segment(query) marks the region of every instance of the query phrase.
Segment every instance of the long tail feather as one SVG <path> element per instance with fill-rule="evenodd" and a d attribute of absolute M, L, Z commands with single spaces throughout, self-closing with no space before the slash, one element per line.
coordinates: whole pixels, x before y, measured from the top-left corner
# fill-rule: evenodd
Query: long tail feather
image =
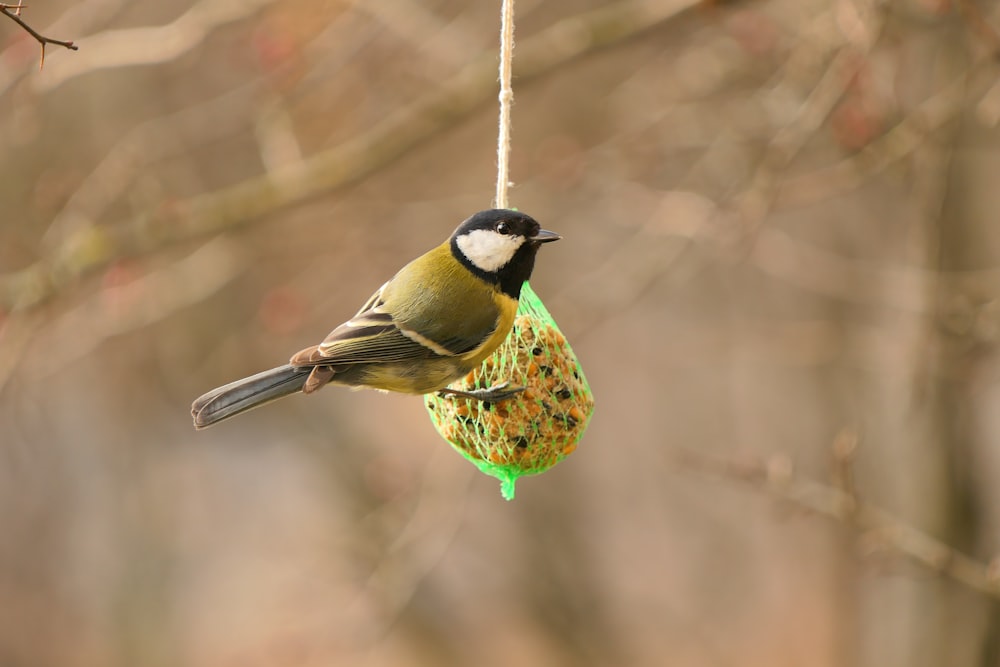
<path fill-rule="evenodd" d="M 234 382 L 210 391 L 193 402 L 191 410 L 195 428 L 202 429 L 246 411 L 285 396 L 301 391 L 312 368 L 296 368 L 289 365 L 284 365 Z"/>

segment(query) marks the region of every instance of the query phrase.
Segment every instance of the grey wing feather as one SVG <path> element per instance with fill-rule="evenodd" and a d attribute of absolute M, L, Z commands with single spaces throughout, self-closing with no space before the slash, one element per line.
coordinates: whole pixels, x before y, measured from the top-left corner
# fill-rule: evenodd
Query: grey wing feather
<path fill-rule="evenodd" d="M 317 349 L 321 357 L 330 363 L 377 363 L 424 359 L 439 355 L 434 350 L 407 336 L 393 324 L 378 326 L 349 327 L 345 324 L 333 331 Z"/>
<path fill-rule="evenodd" d="M 397 362 L 430 358 L 448 351 L 440 347 L 437 351 L 420 342 L 420 337 L 412 333 L 409 337 L 400 330 L 390 314 L 381 310 L 383 285 L 366 303 L 353 318 L 333 330 L 321 344 L 303 350 L 293 356 L 290 362 L 295 367 L 346 364 Z"/>
<path fill-rule="evenodd" d="M 478 347 L 493 331 L 473 340 L 466 337 L 455 337 L 442 342 L 432 340 L 409 328 L 401 328 L 389 312 L 379 310 L 384 303 L 382 296 L 388 282 L 372 295 L 353 318 L 333 330 L 321 344 L 303 350 L 293 356 L 290 363 L 296 367 L 346 364 L 383 363 L 423 360 L 437 356 L 453 356 L 462 354 Z"/>

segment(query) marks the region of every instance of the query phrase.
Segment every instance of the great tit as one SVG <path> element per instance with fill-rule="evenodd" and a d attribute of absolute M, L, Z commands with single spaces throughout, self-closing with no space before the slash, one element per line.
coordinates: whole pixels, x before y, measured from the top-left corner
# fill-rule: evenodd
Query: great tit
<path fill-rule="evenodd" d="M 544 229 L 530 216 L 513 210 L 491 209 L 474 214 L 459 225 L 448 240 L 406 265 L 365 303 L 354 317 L 334 329 L 320 344 L 303 349 L 292 356 L 288 364 L 218 387 L 195 400 L 191 408 L 195 428 L 204 428 L 268 402 L 297 392 L 312 393 L 329 383 L 414 394 L 442 391 L 485 400 L 499 400 L 514 393 L 502 385 L 477 392 L 462 392 L 445 389 L 447 385 L 471 371 L 496 350 L 512 329 L 523 283 L 530 278 L 538 247 L 561 237 Z"/>

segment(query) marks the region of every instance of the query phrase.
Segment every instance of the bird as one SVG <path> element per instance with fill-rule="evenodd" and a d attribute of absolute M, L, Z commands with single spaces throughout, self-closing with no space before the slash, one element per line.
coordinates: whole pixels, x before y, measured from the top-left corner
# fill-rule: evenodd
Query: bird
<path fill-rule="evenodd" d="M 195 429 L 202 429 L 272 401 L 296 393 L 311 394 L 328 384 L 411 394 L 441 393 L 486 401 L 502 401 L 521 391 L 504 383 L 473 391 L 458 391 L 446 386 L 473 370 L 497 349 L 512 329 L 523 284 L 530 278 L 540 246 L 560 239 L 561 235 L 544 229 L 530 216 L 512 209 L 486 209 L 465 219 L 446 241 L 407 264 L 373 294 L 353 317 L 331 331 L 323 341 L 293 354 L 288 363 L 213 389 L 194 401 L 191 408 Z"/>

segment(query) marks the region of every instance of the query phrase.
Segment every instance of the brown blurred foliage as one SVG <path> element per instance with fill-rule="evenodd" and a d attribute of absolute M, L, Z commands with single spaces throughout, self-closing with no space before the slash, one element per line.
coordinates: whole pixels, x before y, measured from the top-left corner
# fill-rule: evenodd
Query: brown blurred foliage
<path fill-rule="evenodd" d="M 910 561 L 892 530 L 825 518 L 796 504 L 675 464 L 678 450 L 738 463 L 769 461 L 767 479 L 785 489 L 800 478 L 847 489 L 845 472 L 830 463 L 837 434 L 857 433 L 849 492 L 985 567 L 1000 550 L 1000 188 L 1000 87 L 997 83 L 997 3 L 986 0 L 519 1 L 518 7 L 511 201 L 565 238 L 541 253 L 533 284 L 575 347 L 598 399 L 595 419 L 577 452 L 545 475 L 522 480 L 512 503 L 436 436 L 418 399 L 333 389 L 276 403 L 206 432 L 193 432 L 187 405 L 206 389 L 279 363 L 341 322 L 402 263 L 439 242 L 468 214 L 490 205 L 495 171 L 497 3 L 444 0 L 180 0 L 55 0 L 30 4 L 23 17 L 44 34 L 76 41 L 79 52 L 51 49 L 38 72 L 38 44 L 10 20 L 0 27 L 0 665 L 79 667 L 183 665 L 761 665 L 1000 665 L 1000 619 L 995 596 Z"/>

